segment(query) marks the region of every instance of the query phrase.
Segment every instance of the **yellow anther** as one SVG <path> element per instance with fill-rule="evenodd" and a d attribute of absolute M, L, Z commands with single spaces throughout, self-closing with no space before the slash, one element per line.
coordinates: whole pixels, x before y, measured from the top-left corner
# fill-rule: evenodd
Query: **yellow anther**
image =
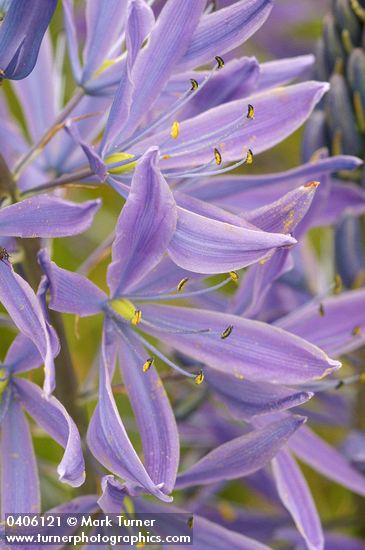
<path fill-rule="evenodd" d="M 253 163 L 253 153 L 251 149 L 248 149 L 246 156 L 245 164 L 250 165 Z"/>
<path fill-rule="evenodd" d="M 133 316 L 131 320 L 131 324 L 134 325 L 138 325 L 141 321 L 142 317 L 142 313 L 141 310 L 136 309 Z"/>
<path fill-rule="evenodd" d="M 199 85 L 197 81 L 198 80 L 192 79 L 190 79 L 191 85 L 192 83 L 191 91 L 194 91 L 198 89 Z"/>
<path fill-rule="evenodd" d="M 174 121 L 172 125 L 170 134 L 173 139 L 177 139 L 179 137 L 180 131 L 180 126 L 178 121 Z"/>
<path fill-rule="evenodd" d="M 113 164 L 125 161 L 126 160 L 134 158 L 134 155 L 126 153 L 120 152 L 118 153 L 112 153 L 106 157 L 105 162 L 107 166 Z M 136 166 L 136 162 L 131 162 L 126 164 L 119 166 L 108 168 L 108 172 L 111 174 L 119 174 L 133 170 Z"/>
<path fill-rule="evenodd" d="M 203 383 L 205 377 L 204 376 L 203 370 L 199 370 L 201 371 L 195 376 L 194 380 L 197 385 L 199 385 Z"/>
<path fill-rule="evenodd" d="M 223 68 L 225 63 L 224 62 L 223 58 L 219 56 L 215 56 L 215 60 L 217 61 L 218 69 L 222 69 Z"/>
<path fill-rule="evenodd" d="M 221 339 L 225 339 L 229 337 L 231 334 L 233 330 L 233 325 L 229 325 L 222 333 L 221 335 Z"/>
<path fill-rule="evenodd" d="M 352 336 L 358 336 L 362 334 L 362 326 L 360 325 L 358 325 L 354 327 L 352 331 Z"/>
<path fill-rule="evenodd" d="M 217 165 L 220 165 L 222 162 L 222 157 L 220 152 L 216 147 L 214 150 L 215 161 Z"/>
<path fill-rule="evenodd" d="M 229 275 L 232 281 L 234 282 L 238 282 L 239 278 L 239 276 L 236 271 L 232 271 L 228 273 L 230 274 Z"/>
<path fill-rule="evenodd" d="M 178 284 L 177 287 L 177 291 L 179 292 L 183 289 L 187 282 L 188 282 L 189 278 L 185 277 L 187 278 L 183 278 Z"/>
<path fill-rule="evenodd" d="M 255 110 L 254 112 L 254 107 L 250 104 L 248 104 L 247 118 L 249 119 L 253 119 L 254 118 Z"/>
<path fill-rule="evenodd" d="M 342 290 L 343 286 L 342 279 L 340 275 L 339 274 L 335 274 L 334 287 L 334 293 L 336 294 L 340 294 Z"/>
<path fill-rule="evenodd" d="M 322 303 L 320 303 L 319 306 L 318 311 L 320 316 L 323 317 L 325 315 L 325 311 L 324 307 Z"/>
<path fill-rule="evenodd" d="M 361 373 L 359 379 L 360 383 L 365 383 L 365 373 Z"/>
<path fill-rule="evenodd" d="M 194 517 L 192 516 L 188 518 L 187 524 L 188 528 L 192 529 L 194 524 Z"/>
<path fill-rule="evenodd" d="M 166 154 L 161 157 L 163 161 L 164 160 L 167 160 L 171 158 L 171 155 Z"/>
<path fill-rule="evenodd" d="M 143 372 L 147 372 L 150 368 L 154 362 L 154 357 L 151 357 L 147 359 L 143 366 Z"/>

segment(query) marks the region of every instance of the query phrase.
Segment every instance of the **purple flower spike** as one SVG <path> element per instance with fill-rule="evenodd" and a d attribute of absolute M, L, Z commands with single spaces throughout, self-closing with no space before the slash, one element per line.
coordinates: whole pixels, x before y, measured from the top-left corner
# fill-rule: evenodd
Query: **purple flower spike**
<path fill-rule="evenodd" d="M 0 25 L 0 78 L 7 78 L 16 80 L 25 78 L 33 69 L 37 60 L 38 52 L 45 32 L 49 24 L 55 10 L 57 4 L 57 0 L 33 0 L 30 2 L 27 0 L 10 0 L 6 14 L 5 12 L 4 20 Z"/>

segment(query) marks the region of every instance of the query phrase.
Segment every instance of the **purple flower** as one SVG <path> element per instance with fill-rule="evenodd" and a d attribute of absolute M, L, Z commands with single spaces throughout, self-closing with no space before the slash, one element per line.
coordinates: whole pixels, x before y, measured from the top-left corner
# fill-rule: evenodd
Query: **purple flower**
<path fill-rule="evenodd" d="M 57 4 L 57 0 L 35 0 L 31 2 L 27 0 L 8 0 L 0 4 L 0 79 L 6 78 L 16 80 L 23 79 L 28 76 L 33 69 L 36 63 L 39 50 L 44 34 L 49 24 L 55 10 Z"/>
<path fill-rule="evenodd" d="M 196 269 L 205 270 L 201 266 L 211 265 L 209 272 L 233 268 L 220 254 L 220 238 L 229 261 L 247 261 L 245 234 L 252 230 L 241 227 L 240 241 L 228 240 L 224 232 L 234 233 L 234 227 L 219 221 L 204 221 L 204 217 L 185 210 L 191 221 L 179 230 L 179 220 L 176 226 L 176 206 L 171 193 L 156 165 L 156 151 L 150 150 L 138 163 L 128 198 L 118 221 L 107 278 L 110 291 L 110 298 L 82 275 L 59 268 L 51 261 L 45 251 L 41 251 L 39 259 L 48 281 L 51 296 L 49 308 L 84 316 L 103 312 L 105 318 L 100 367 L 99 400 L 89 428 L 88 443 L 94 455 L 117 475 L 165 500 L 174 486 L 179 457 L 175 420 L 153 364 L 153 356 L 157 356 L 181 373 L 193 378 L 199 373 L 183 370 L 141 335 L 140 330 L 155 337 L 207 366 L 207 380 L 223 374 L 271 383 L 280 383 L 284 377 L 289 385 L 320 377 L 338 367 L 339 363 L 332 361 L 317 348 L 298 338 L 267 325 L 212 311 L 183 307 L 155 305 L 147 302 L 194 297 L 202 292 L 170 293 L 156 292 L 156 277 L 162 287 L 175 278 L 175 289 L 180 276 L 188 274 L 163 257 L 167 250 L 172 259 L 181 263 L 195 257 Z M 117 355 L 139 427 L 144 448 L 145 466 L 141 463 L 130 442 L 115 405 L 111 385 Z M 257 414 L 265 413 L 265 398 L 273 408 L 284 409 L 307 400 L 311 394 L 298 393 L 267 387 L 257 399 Z M 260 460 L 267 461 L 300 423 L 290 421 L 288 426 L 279 426 L 257 434 L 258 442 L 266 442 L 267 454 L 263 453 Z M 282 225 L 288 210 L 275 204 L 269 222 L 276 231 Z M 307 208 L 310 203 L 315 186 L 300 189 L 299 197 L 307 196 Z M 275 234 L 267 234 L 266 252 L 273 252 Z M 302 205 L 293 215 L 294 221 L 305 213 L 306 207 Z M 237 442 L 231 442 L 228 451 L 235 457 Z M 211 239 L 215 225 L 223 230 L 216 232 L 216 243 Z M 263 462 L 257 462 L 246 471 L 261 467 Z M 256 228 L 252 233 L 256 240 L 261 232 Z M 290 197 L 291 204 L 300 204 L 297 198 Z M 236 247 L 239 241 L 243 250 L 238 254 Z M 254 258 L 250 252 L 251 261 L 256 261 L 262 252 Z M 209 231 L 204 232 L 204 224 L 208 224 Z M 241 445 L 247 445 L 244 437 Z"/>
<path fill-rule="evenodd" d="M 43 362 L 41 355 L 31 340 L 20 334 L 14 340 L 0 369 L 0 416 L 1 438 L 0 450 L 1 458 L 1 516 L 3 520 L 6 513 L 40 513 L 40 500 L 38 472 L 29 427 L 23 412 L 24 408 L 46 432 L 66 450 L 58 468 L 59 480 L 76 487 L 82 484 L 85 478 L 84 465 L 79 434 L 76 426 L 60 402 L 54 396 L 47 398 L 36 384 L 15 375 L 40 367 Z"/>
<path fill-rule="evenodd" d="M 96 211 L 100 205 L 99 200 L 85 202 L 84 204 L 77 204 L 47 195 L 39 195 L 0 209 L 0 236 L 4 238 L 11 237 L 56 237 L 73 235 L 83 231 L 90 226 Z M 4 258 L 0 263 L 0 299 L 19 330 L 34 342 L 44 360 L 45 368 L 45 377 L 44 388 L 47 395 L 53 391 L 55 384 L 53 358 L 57 351 L 56 337 L 46 318 L 38 299 L 27 282 L 14 271 L 11 263 Z"/>
<path fill-rule="evenodd" d="M 27 81 L 17 83 L 16 92 L 25 108 L 25 112 L 35 144 L 30 154 L 12 150 L 12 156 L 21 157 L 15 165 L 15 172 L 20 178 L 20 186 L 28 190 L 36 186 L 21 172 L 38 156 L 26 172 L 38 177 L 37 187 L 60 185 L 96 174 L 98 181 L 130 180 L 137 160 L 152 146 L 160 147 L 162 173 L 179 189 L 191 187 L 191 182 L 206 175 L 222 174 L 251 160 L 251 148 L 255 155 L 283 140 L 305 121 L 328 88 L 326 83 L 307 82 L 285 88 L 280 87 L 299 75 L 313 63 L 313 56 L 307 56 L 259 65 L 254 58 L 232 59 L 220 72 L 221 56 L 247 40 L 267 18 L 271 8 L 270 0 L 238 1 L 227 7 L 210 14 L 203 14 L 204 2 L 185 2 L 183 10 L 176 0 L 167 1 L 155 23 L 152 11 L 143 0 L 122 3 L 112 0 L 101 14 L 90 1 L 86 6 L 87 35 L 83 53 L 83 68 L 79 62 L 71 2 L 64 2 L 65 23 L 75 80 L 82 87 L 60 113 L 55 112 L 56 93 L 41 86 L 42 79 L 52 68 L 52 54 L 45 40 L 36 70 Z M 47 182 L 44 171 L 49 168 L 73 174 Z M 125 31 L 127 51 L 118 57 L 121 31 Z M 211 63 L 216 55 L 220 61 L 210 70 L 192 70 L 206 63 Z M 103 128 L 102 142 L 95 151 L 91 144 Z M 94 113 L 107 112 L 111 102 L 111 95 L 112 103 L 107 121 Z M 82 152 L 86 154 L 91 170 L 85 170 Z M 255 117 L 248 115 L 248 104 L 254 107 Z M 80 150 L 75 151 L 73 140 L 80 144 Z M 149 45 L 141 48 L 146 37 Z M 64 136 L 57 133 L 65 127 Z M 97 98 L 84 94 L 100 94 Z"/>

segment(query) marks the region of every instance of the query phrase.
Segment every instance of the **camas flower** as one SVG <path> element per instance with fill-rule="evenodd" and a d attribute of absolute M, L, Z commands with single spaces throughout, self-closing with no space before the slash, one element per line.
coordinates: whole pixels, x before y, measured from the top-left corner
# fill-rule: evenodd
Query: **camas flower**
<path fill-rule="evenodd" d="M 101 205 L 99 200 L 88 201 L 82 204 L 77 204 L 47 195 L 40 195 L 0 208 L 0 235 L 3 239 L 3 244 L 16 248 L 12 237 L 30 238 L 39 237 L 57 237 L 73 235 L 82 232 L 91 225 L 95 213 Z M 45 366 L 45 373 L 44 390 L 48 395 L 53 391 L 55 384 L 53 359 L 54 355 L 54 347 L 51 342 L 54 336 L 40 304 L 30 285 L 20 275 L 16 273 L 7 256 L 7 250 L 2 246 L 2 253 L 4 257 L 0 260 L 0 300 L 20 331 L 34 342 L 44 360 Z"/>
<path fill-rule="evenodd" d="M 81 88 L 60 113 L 54 113 L 55 93 L 42 88 L 42 75 L 52 68 L 51 53 L 46 41 L 37 67 L 28 80 L 16 84 L 16 93 L 25 105 L 35 143 L 29 152 L 13 151 L 11 155 L 17 159 L 14 169 L 23 190 L 50 188 L 98 175 L 96 181 L 130 180 L 136 162 L 150 146 L 160 146 L 162 171 L 172 186 L 182 189 L 201 176 L 223 173 L 252 160 L 251 148 L 255 155 L 283 140 L 304 122 L 327 89 L 327 84 L 309 82 L 287 87 L 278 87 L 296 77 L 314 61 L 312 55 L 259 65 L 254 58 L 233 59 L 221 70 L 223 63 L 221 56 L 246 40 L 265 21 L 272 4 L 267 0 L 240 1 L 211 14 L 203 14 L 204 1 L 184 2 L 184 9 L 174 0 L 168 0 L 155 22 L 151 10 L 145 2 L 135 0 L 126 5 L 111 1 L 101 15 L 90 0 L 86 6 L 87 31 L 83 70 L 78 65 L 70 2 L 64 2 L 66 28 L 68 32 L 70 56 L 74 67 L 74 78 Z M 111 93 L 113 101 L 100 144 L 95 149 L 91 146 L 105 124 L 104 118 L 86 115 L 109 111 Z M 29 172 L 36 170 L 39 180 L 36 187 L 28 176 L 24 187 L 22 173 L 30 163 Z M 125 30 L 127 50 L 118 56 L 121 29 Z M 212 62 L 215 56 L 218 60 L 211 70 L 195 71 L 196 67 Z M 113 32 L 104 32 L 117 12 L 120 16 Z M 49 181 L 43 172 L 52 170 L 63 176 Z M 88 158 L 91 169 L 85 169 L 81 148 Z M 110 54 L 112 61 L 105 63 L 105 70 L 99 71 Z M 75 152 L 73 139 L 82 147 Z M 99 99 L 85 94 L 103 94 Z M 59 130 L 66 129 L 65 135 L 60 136 Z M 43 95 L 45 99 L 40 106 L 39 99 Z M 146 83 L 144 76 L 148 71 L 149 77 Z M 147 36 L 147 46 L 142 47 Z"/>
<path fill-rule="evenodd" d="M 311 395 L 270 388 L 270 383 L 280 383 L 284 376 L 288 384 L 304 382 L 323 375 L 339 367 L 316 347 L 309 346 L 305 341 L 263 324 L 212 311 L 181 307 L 171 307 L 148 303 L 179 298 L 176 294 L 160 292 L 151 294 L 156 288 L 156 280 L 163 285 L 175 277 L 175 287 L 184 288 L 177 278 L 187 274 L 164 257 L 167 250 L 173 260 L 186 257 L 204 272 L 203 266 L 210 266 L 209 272 L 232 268 L 227 262 L 246 261 L 248 253 L 251 262 L 274 250 L 273 234 L 266 234 L 266 249 L 258 253 L 235 251 L 234 242 L 216 232 L 214 239 L 194 248 L 195 235 L 193 214 L 189 227 L 180 229 L 181 236 L 177 240 L 176 209 L 171 191 L 156 165 L 157 151 L 152 149 L 138 162 L 128 199 L 119 217 L 108 274 L 110 298 L 83 276 L 61 269 L 49 260 L 46 250 L 40 253 L 40 262 L 47 277 L 51 295 L 49 308 L 84 316 L 103 312 L 105 319 L 100 372 L 99 401 L 90 426 L 88 439 L 91 450 L 102 463 L 123 478 L 166 500 L 174 485 L 178 461 L 178 441 L 174 417 L 153 365 L 152 354 L 180 372 L 200 382 L 202 374 L 183 370 L 146 339 L 139 330 L 154 336 L 205 365 L 208 380 L 218 374 L 269 383 L 261 392 L 261 400 L 276 401 L 276 409 L 285 409 L 308 399 Z M 145 451 L 145 469 L 130 443 L 114 403 L 110 385 L 117 355 L 137 419 Z M 300 188 L 297 198 L 292 195 L 282 202 L 293 206 L 292 223 L 303 216 L 310 204 L 317 185 Z M 280 434 L 273 427 L 258 436 L 259 441 L 265 440 L 268 450 L 261 458 L 271 456 L 279 441 L 283 441 L 299 425 L 294 421 Z M 288 209 L 275 203 L 272 209 L 270 221 L 275 231 L 285 226 Z M 183 299 L 193 298 L 202 292 L 181 292 Z M 204 234 L 203 216 L 195 215 Z M 217 222 L 225 231 L 230 227 L 227 223 Z M 224 246 L 226 258 L 220 255 L 220 246 Z M 253 232 L 257 236 L 261 233 L 257 227 Z M 237 443 L 232 443 L 232 454 Z M 243 235 L 248 229 L 240 228 Z"/>
<path fill-rule="evenodd" d="M 46 398 L 39 387 L 33 383 L 15 375 L 40 367 L 43 362 L 41 355 L 30 339 L 20 334 L 15 338 L 0 368 L 0 416 L 1 438 L 0 448 L 1 462 L 1 515 L 2 521 L 7 513 L 40 513 L 39 478 L 29 428 L 23 412 L 23 407 L 39 425 L 55 440 L 65 448 L 64 457 L 58 467 L 59 480 L 76 487 L 82 484 L 85 478 L 84 465 L 79 434 L 76 426 L 61 403 L 54 397 Z"/>
<path fill-rule="evenodd" d="M 1 0 L 0 6 L 0 80 L 4 78 L 13 79 L 23 79 L 28 76 L 35 66 L 42 39 L 53 15 L 57 4 L 57 0 L 36 0 L 29 2 L 26 0 Z"/>

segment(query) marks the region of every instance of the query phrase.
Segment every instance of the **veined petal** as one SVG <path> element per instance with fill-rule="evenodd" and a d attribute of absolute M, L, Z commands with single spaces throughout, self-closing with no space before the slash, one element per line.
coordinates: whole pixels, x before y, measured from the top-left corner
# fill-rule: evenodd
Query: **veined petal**
<path fill-rule="evenodd" d="M 177 205 L 183 209 L 195 214 L 218 221 L 245 228 L 252 230 L 258 231 L 259 228 L 248 222 L 244 218 L 219 207 L 206 201 L 201 200 L 181 192 L 175 190 L 174 195 Z"/>
<path fill-rule="evenodd" d="M 141 308 L 144 319 L 150 321 L 154 328 L 148 326 L 148 331 L 183 353 L 221 372 L 230 372 L 246 379 L 278 383 L 295 384 L 319 378 L 340 367 L 340 363 L 332 360 L 321 350 L 304 340 L 268 324 L 216 312 L 181 307 L 163 306 L 144 304 Z M 221 335 L 230 326 L 234 327 L 228 338 L 222 339 Z M 199 331 L 210 329 L 205 333 L 199 333 Z"/>
<path fill-rule="evenodd" d="M 234 295 L 228 308 L 228 312 L 237 315 L 241 315 L 247 318 L 255 318 L 260 311 L 263 303 L 274 282 L 282 275 L 292 269 L 294 265 L 293 259 L 289 250 L 276 250 L 268 259 L 268 261 L 262 264 L 259 263 L 252 266 L 246 273 L 242 282 Z"/>
<path fill-rule="evenodd" d="M 47 250 L 43 249 L 38 254 L 39 263 L 49 282 L 51 297 L 49 307 L 54 310 L 69 313 L 73 313 L 85 316 L 96 314 L 100 312 L 107 299 L 106 294 L 90 281 L 81 275 L 58 267 L 54 262 L 50 261 Z"/>
<path fill-rule="evenodd" d="M 318 303 L 306 305 L 278 320 L 275 324 L 286 330 L 302 337 L 325 350 L 329 354 L 336 356 L 355 350 L 363 346 L 365 342 L 365 289 L 344 292 L 339 295 L 326 298 L 321 302 L 324 314 L 321 316 Z"/>
<path fill-rule="evenodd" d="M 45 368 L 44 391 L 48 395 L 53 391 L 55 383 L 54 370 L 54 356 L 58 353 L 58 349 L 53 349 L 55 341 L 51 338 L 47 324 L 40 304 L 30 285 L 16 273 L 14 271 L 11 265 L 0 261 L 0 300 L 18 328 L 23 334 L 32 340 L 37 347 L 43 360 Z"/>
<path fill-rule="evenodd" d="M 25 417 L 18 402 L 12 399 L 1 427 L 0 451 L 1 459 L 1 519 L 5 520 L 5 514 L 14 513 L 40 513 L 40 493 L 37 467 L 29 427 Z"/>
<path fill-rule="evenodd" d="M 79 433 L 75 424 L 63 406 L 56 398 L 52 396 L 48 399 L 44 398 L 39 387 L 25 379 L 15 378 L 13 381 L 18 395 L 22 403 L 28 412 L 43 429 L 65 449 L 64 455 L 57 469 L 60 481 L 67 483 L 74 487 L 80 486 L 85 481 L 85 467 L 83 458 Z"/>
<path fill-rule="evenodd" d="M 138 425 L 144 452 L 145 467 L 151 478 L 156 484 L 163 483 L 163 492 L 170 493 L 174 487 L 179 461 L 179 438 L 175 418 L 168 398 L 158 374 L 153 364 L 149 368 L 147 372 L 143 372 L 143 363 L 147 358 L 146 353 L 138 342 L 133 336 L 133 332 L 129 330 L 125 333 L 128 342 L 123 342 L 119 350 L 119 361 L 122 377 L 127 390 Z"/>
<path fill-rule="evenodd" d="M 112 297 L 124 294 L 138 285 L 145 275 L 153 269 L 161 260 L 173 236 L 176 225 L 176 205 L 172 194 L 165 180 L 160 173 L 157 162 L 157 149 L 150 149 L 138 163 L 133 178 L 130 193 L 121 213 L 117 224 L 116 235 L 112 250 L 112 262 L 108 269 L 107 279 Z"/>
<path fill-rule="evenodd" d="M 294 189 L 311 181 L 321 181 L 325 175 L 342 170 L 353 170 L 362 164 L 362 160 L 356 157 L 342 155 L 323 159 L 316 162 L 310 162 L 288 171 L 258 176 L 247 176 L 235 175 L 227 177 L 217 177 L 213 179 L 202 179 L 190 190 L 194 197 L 230 208 L 237 212 L 259 208 L 276 200 Z"/>
<path fill-rule="evenodd" d="M 233 298 L 230 307 L 230 312 L 253 318 L 258 313 L 263 302 L 274 281 L 294 266 L 289 250 L 275 250 L 265 264 L 256 264 L 249 269 Z M 319 183 L 313 182 L 288 193 L 282 198 L 271 204 L 244 214 L 246 220 L 252 223 L 261 229 L 286 233 L 296 234 L 295 230 L 310 209 L 314 195 Z"/>
<path fill-rule="evenodd" d="M 79 56 L 79 49 L 77 37 L 77 33 L 75 23 L 73 9 L 73 0 L 63 0 L 62 4 L 64 17 L 65 29 L 67 38 L 68 46 L 68 52 L 70 60 L 73 76 L 76 83 L 80 83 L 81 77 L 81 68 Z"/>
<path fill-rule="evenodd" d="M 177 66 L 178 70 L 184 70 L 196 67 L 210 62 L 216 56 L 221 56 L 235 48 L 246 41 L 266 20 L 272 8 L 272 0 L 240 0 L 232 5 L 205 16 L 201 20 L 193 35 L 188 49 Z"/>
<path fill-rule="evenodd" d="M 252 230 L 219 221 L 199 215 L 182 208 L 178 206 L 178 215 L 176 231 L 168 247 L 169 256 L 180 267 L 198 273 L 222 273 L 242 268 L 256 262 L 264 257 L 273 248 L 291 245 L 297 243 L 292 237 L 284 235 Z"/>
<path fill-rule="evenodd" d="M 311 205 L 320 182 L 310 182 L 286 194 L 274 202 L 260 208 L 249 211 L 243 214 L 246 221 L 251 223 L 262 230 L 267 231 L 283 233 L 292 233 L 308 211 Z"/>
<path fill-rule="evenodd" d="M 365 477 L 355 468 L 351 464 L 340 452 L 317 435 L 309 427 L 303 427 L 297 433 L 289 445 L 292 451 L 297 455 L 299 459 L 306 463 L 326 477 L 346 487 L 356 493 L 365 496 Z"/>
<path fill-rule="evenodd" d="M 0 209 L 0 236 L 17 236 L 25 238 L 34 237 L 62 237 L 74 235 L 82 232 L 89 228 L 101 203 L 99 199 L 87 201 L 83 203 L 76 203 L 55 197 L 51 195 L 40 194 L 17 203 Z"/>
<path fill-rule="evenodd" d="M 110 371 L 113 371 L 116 351 L 115 336 L 106 324 L 104 332 L 101 354 L 99 389 L 99 399 L 90 422 L 87 436 L 88 446 L 95 457 L 107 468 L 117 475 L 143 488 L 149 493 L 165 501 L 172 501 L 151 479 L 132 445 L 121 419 L 115 403 L 111 388 Z"/>
<path fill-rule="evenodd" d="M 260 64 L 260 74 L 257 87 L 260 91 L 282 85 L 298 77 L 309 68 L 313 66 L 315 59 L 313 53 L 308 55 L 305 55 L 271 61 Z"/>
<path fill-rule="evenodd" d="M 10 346 L 3 364 L 10 372 L 14 373 L 23 372 L 37 368 L 43 364 L 43 360 L 38 349 L 31 339 L 20 333 L 15 338 Z"/>
<path fill-rule="evenodd" d="M 27 0 L 12 0 L 0 28 L 0 68 L 5 78 L 16 79 L 21 79 L 26 77 L 32 70 L 36 62 L 41 42 L 52 17 L 57 4 L 57 0 L 34 0 L 30 2 Z"/>
<path fill-rule="evenodd" d="M 249 148 L 256 154 L 265 151 L 283 140 L 303 124 L 329 87 L 327 83 L 310 81 L 303 83 L 274 89 L 236 101 L 232 101 L 209 110 L 191 119 L 185 120 L 180 124 L 179 140 L 174 140 L 167 131 L 162 132 L 141 142 L 133 148 L 133 152 L 143 152 L 149 145 L 164 144 L 160 146 L 162 155 L 170 155 L 164 162 L 163 167 L 167 169 L 179 167 L 187 167 L 211 162 L 214 157 L 214 148 L 218 147 L 222 155 L 223 161 L 228 162 L 244 158 Z M 247 104 L 254 105 L 256 118 L 239 123 L 235 122 L 247 113 Z M 230 131 L 221 128 L 227 128 L 231 124 Z"/>
<path fill-rule="evenodd" d="M 205 381 L 214 391 L 217 396 L 227 407 L 230 412 L 235 418 L 244 420 L 248 422 L 254 417 L 282 410 L 285 410 L 299 405 L 310 399 L 313 394 L 307 392 L 290 389 L 280 385 L 263 382 L 254 382 L 247 380 L 241 379 L 228 372 L 221 372 L 211 369 L 206 369 L 205 376 Z"/>
<path fill-rule="evenodd" d="M 262 428 L 258 428 L 244 435 L 229 441 L 219 446 L 201 459 L 186 471 L 178 476 L 176 488 L 180 489 L 192 486 L 210 483 L 222 480 L 236 479 L 252 473 L 260 469 L 275 456 L 278 451 L 304 422 L 306 418 L 292 415 L 281 421 L 273 422 Z"/>
<path fill-rule="evenodd" d="M 244 57 L 228 61 L 225 65 L 224 70 L 216 72 L 199 92 L 198 94 L 191 99 L 183 111 L 183 119 L 190 118 L 218 105 L 250 95 L 254 90 L 260 74 L 260 66 L 254 57 Z M 172 94 L 185 92 L 192 76 L 200 85 L 204 79 L 208 76 L 208 71 L 191 71 L 174 76 L 170 81 L 165 91 Z"/>
<path fill-rule="evenodd" d="M 273 461 L 273 470 L 278 491 L 283 504 L 292 516 L 299 531 L 305 540 L 309 550 L 323 550 L 324 546 L 324 539 L 320 521 L 313 499 L 305 479 L 295 461 L 287 450 L 281 450 L 276 456 Z"/>
<path fill-rule="evenodd" d="M 99 0 L 87 0 L 86 5 L 86 24 L 87 28 L 86 41 L 83 53 L 84 68 L 82 78 L 82 83 L 85 83 L 92 78 L 94 72 L 98 70 L 107 59 L 110 50 L 121 34 L 125 21 L 127 9 L 127 2 L 118 0 L 110 0 L 101 8 Z"/>
<path fill-rule="evenodd" d="M 128 5 L 127 14 L 127 22 L 125 32 L 125 37 L 127 52 L 127 58 L 121 67 L 119 84 L 115 93 L 103 138 L 101 149 L 105 151 L 108 147 L 118 135 L 121 127 L 129 116 L 134 88 L 132 80 L 132 70 L 143 42 L 149 34 L 154 23 L 154 16 L 151 7 L 143 0 L 131 0 Z"/>
<path fill-rule="evenodd" d="M 131 84 L 133 88 L 133 95 L 128 120 L 119 120 L 120 126 L 119 136 L 128 137 L 138 126 L 142 118 L 146 113 L 146 108 L 150 109 L 161 91 L 167 82 L 178 61 L 187 49 L 194 31 L 207 0 L 186 0 L 182 3 L 178 0 L 170 0 L 165 5 L 152 31 L 147 45 L 139 54 L 134 65 L 131 76 Z"/>

